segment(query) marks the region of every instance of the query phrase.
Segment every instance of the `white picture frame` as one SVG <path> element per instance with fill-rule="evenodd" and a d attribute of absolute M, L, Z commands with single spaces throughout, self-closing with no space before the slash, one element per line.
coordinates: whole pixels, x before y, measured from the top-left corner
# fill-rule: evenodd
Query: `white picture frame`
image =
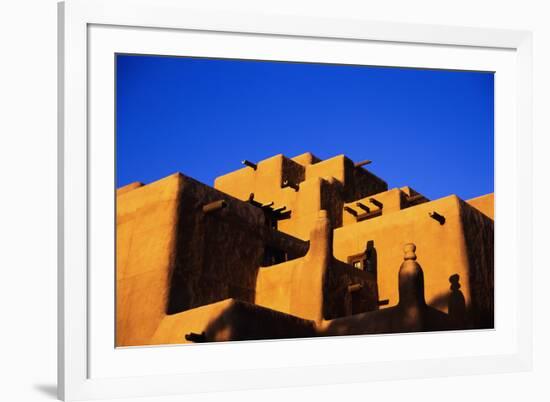
<path fill-rule="evenodd" d="M 185 7 L 185 3 L 175 0 L 96 0 L 70 0 L 59 4 L 59 245 L 59 354 L 58 393 L 63 400 L 152 396 L 196 392 L 216 391 L 422 377 L 529 370 L 532 362 L 531 303 L 532 186 L 531 157 L 532 36 L 530 32 L 474 28 L 405 24 L 393 22 L 373 22 L 366 20 L 328 20 L 290 15 L 244 14 Z M 318 347 L 326 348 L 344 341 L 340 338 L 326 339 L 310 348 L 303 343 L 298 347 L 309 352 L 302 360 L 287 364 L 268 359 L 261 366 L 246 365 L 233 370 L 221 367 L 177 374 L 166 372 L 135 373 L 120 367 L 118 372 L 102 372 L 96 375 L 91 361 L 103 359 L 100 344 L 93 344 L 98 336 L 93 316 L 98 307 L 92 293 L 102 284 L 90 287 L 92 279 L 90 241 L 94 234 L 90 232 L 90 213 L 97 191 L 89 191 L 93 183 L 90 177 L 98 175 L 94 159 L 105 155 L 90 154 L 90 144 L 95 144 L 97 124 L 90 124 L 90 106 L 95 102 L 91 95 L 98 80 L 90 80 L 92 60 L 96 60 L 91 31 L 98 27 L 125 27 L 132 30 L 149 29 L 145 34 L 155 44 L 155 35 L 175 35 L 179 32 L 204 33 L 220 35 L 254 35 L 261 38 L 278 38 L 373 43 L 377 46 L 412 46 L 455 49 L 466 52 L 477 52 L 480 61 L 492 49 L 513 53 L 513 62 L 502 60 L 508 87 L 514 90 L 510 105 L 514 118 L 512 127 L 495 126 L 496 132 L 505 132 L 509 148 L 494 151 L 510 157 L 508 169 L 509 195 L 497 203 L 497 216 L 506 203 L 509 229 L 516 234 L 507 238 L 507 248 L 513 257 L 507 262 L 508 280 L 514 319 L 506 331 L 505 348 L 485 353 L 473 349 L 472 353 L 460 352 L 444 358 L 421 354 L 402 359 L 370 360 L 359 355 L 351 357 L 334 356 L 330 359 L 314 359 Z M 224 353 L 232 348 L 237 355 L 260 354 L 275 356 L 293 347 L 289 341 L 251 343 L 245 350 L 236 345 L 222 345 Z M 149 348 L 136 358 L 141 359 L 144 353 L 157 362 L 181 351 L 167 348 Z M 429 334 L 418 334 L 406 341 L 421 344 Z M 474 332 L 467 341 L 472 345 L 486 334 Z M 364 337 L 351 337 L 345 341 L 360 345 Z M 220 353 L 219 345 L 208 345 L 210 353 Z M 208 355 L 195 347 L 195 358 Z M 112 360 L 103 360 L 106 366 L 114 366 Z M 420 68 L 429 65 L 416 62 Z M 397 342 L 399 335 L 391 335 Z"/>

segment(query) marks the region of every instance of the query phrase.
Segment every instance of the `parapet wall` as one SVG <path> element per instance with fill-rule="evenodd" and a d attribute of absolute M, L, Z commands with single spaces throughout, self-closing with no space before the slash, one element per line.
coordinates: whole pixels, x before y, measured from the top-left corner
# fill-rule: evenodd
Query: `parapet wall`
<path fill-rule="evenodd" d="M 460 296 L 464 298 L 465 307 L 470 313 L 470 324 L 474 326 L 491 327 L 493 322 L 485 319 L 493 313 L 488 301 L 492 299 L 492 284 L 493 222 L 454 195 L 434 201 L 425 203 L 389 214 L 337 228 L 334 233 L 334 252 L 336 258 L 348 262 L 355 256 L 364 253 L 367 241 L 371 241 L 377 256 L 377 277 L 379 299 L 383 304 L 384 308 L 394 306 L 399 302 L 397 280 L 394 270 L 402 258 L 402 246 L 413 241 L 418 247 L 418 255 L 424 270 L 426 289 L 426 303 L 443 312 L 448 314 L 451 297 L 460 292 Z M 434 211 L 444 218 L 443 224 L 430 216 Z M 459 289 L 451 289 L 455 284 L 451 281 L 458 281 Z"/>

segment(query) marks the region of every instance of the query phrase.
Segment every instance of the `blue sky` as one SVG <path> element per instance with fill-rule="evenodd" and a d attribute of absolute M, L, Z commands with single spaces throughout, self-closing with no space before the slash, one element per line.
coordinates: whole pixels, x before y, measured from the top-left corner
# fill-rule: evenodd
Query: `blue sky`
<path fill-rule="evenodd" d="M 492 192 L 494 184 L 494 77 L 492 73 L 278 62 L 125 55 L 117 55 L 116 109 L 116 145 L 117 187 L 136 181 L 148 183 L 179 171 L 209 185 L 213 184 L 215 177 L 242 167 L 241 160 L 247 159 L 255 162 L 280 153 L 290 157 L 309 151 L 323 159 L 343 153 L 355 161 L 367 159 L 374 160 L 368 169 L 388 182 L 390 188 L 408 185 L 432 199 L 454 194 L 466 199 Z"/>

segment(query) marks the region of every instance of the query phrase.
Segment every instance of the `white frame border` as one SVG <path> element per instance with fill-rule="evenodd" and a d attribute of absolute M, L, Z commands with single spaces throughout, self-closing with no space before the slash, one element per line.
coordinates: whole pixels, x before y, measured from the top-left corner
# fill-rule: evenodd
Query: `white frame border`
<path fill-rule="evenodd" d="M 283 15 L 249 14 L 187 9 L 177 0 L 71 0 L 59 4 L 59 177 L 59 204 L 58 354 L 58 397 L 68 400 L 164 395 L 182 393 L 357 382 L 368 380 L 395 379 L 507 372 L 529 370 L 532 364 L 532 123 L 532 36 L 531 32 L 352 20 L 333 20 Z M 87 346 L 88 318 L 87 181 L 87 26 L 93 24 L 231 32 L 239 32 L 294 36 L 350 39 L 393 42 L 504 48 L 516 50 L 518 63 L 517 116 L 516 130 L 518 149 L 517 187 L 520 193 L 517 220 L 518 251 L 522 256 L 521 274 L 518 278 L 519 297 L 518 314 L 518 353 L 510 355 L 483 356 L 414 361 L 415 371 L 402 362 L 377 363 L 375 370 L 371 363 L 308 367 L 309 375 L 304 378 L 301 368 L 268 369 L 149 377 L 89 379 L 87 374 L 88 362 Z"/>

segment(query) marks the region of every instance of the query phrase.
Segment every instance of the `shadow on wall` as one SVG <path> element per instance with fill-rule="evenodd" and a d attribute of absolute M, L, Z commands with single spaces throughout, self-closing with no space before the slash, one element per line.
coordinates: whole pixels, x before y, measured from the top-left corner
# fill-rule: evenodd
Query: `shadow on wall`
<path fill-rule="evenodd" d="M 320 336 L 354 335 L 446 330 L 454 329 L 456 325 L 448 315 L 426 304 L 424 294 L 424 275 L 421 267 L 416 261 L 415 244 L 406 244 L 405 249 L 405 257 L 398 274 L 399 288 L 399 302 L 397 306 L 316 323 L 311 320 L 306 320 L 287 314 L 239 301 L 234 301 L 228 309 L 210 323 L 202 334 L 186 334 L 186 339 L 194 342 L 228 341 L 288 338 L 298 338 Z M 452 309 L 455 314 L 463 312 L 464 298 L 459 289 L 458 274 L 450 277 L 452 288 L 451 293 Z"/>
<path fill-rule="evenodd" d="M 172 314 L 233 297 L 243 300 L 253 302 L 255 293 L 254 288 L 258 268 L 262 262 L 263 242 L 251 229 L 255 222 L 247 222 L 248 226 L 240 221 L 243 214 L 259 221 L 256 226 L 263 225 L 263 214 L 254 207 L 238 202 L 215 191 L 194 183 L 187 177 L 184 183 L 185 189 L 180 190 L 182 199 L 179 204 L 175 251 L 172 257 L 172 267 L 169 277 L 169 293 L 167 297 L 167 314 Z M 228 207 L 205 214 L 201 210 L 204 205 L 222 198 Z"/>
<path fill-rule="evenodd" d="M 174 253 L 171 257 L 171 268 L 167 280 L 169 284 L 168 288 L 166 314 L 173 314 L 229 298 L 236 298 L 247 301 L 253 302 L 255 295 L 255 287 L 257 272 L 262 260 L 264 248 L 264 241 L 255 228 L 263 228 L 265 221 L 263 212 L 258 208 L 248 203 L 244 203 L 194 180 L 188 177 L 182 176 L 179 192 L 178 215 Z M 219 206 L 211 209 L 203 209 L 210 205 Z"/>
<path fill-rule="evenodd" d="M 449 317 L 453 323 L 453 328 L 458 329 L 465 329 L 473 327 L 466 305 L 465 298 L 461 290 L 460 279 L 460 274 L 454 274 L 449 277 L 450 286 L 450 290 L 435 297 L 429 304 L 434 308 L 440 310 L 447 310 Z"/>
<path fill-rule="evenodd" d="M 377 276 L 377 266 L 378 268 L 377 259 L 377 252 L 374 246 L 374 240 L 369 240 L 366 247 L 365 254 L 365 270 L 373 275 Z"/>
<path fill-rule="evenodd" d="M 399 293 L 399 301 L 397 305 L 386 309 L 369 312 L 327 321 L 324 326 L 318 333 L 323 336 L 393 333 L 445 330 L 452 329 L 452 324 L 448 315 L 426 304 L 424 293 L 424 275 L 421 266 L 417 263 L 416 248 L 415 244 L 407 244 L 404 248 L 404 260 L 400 267 L 398 275 Z"/>
<path fill-rule="evenodd" d="M 451 290 L 448 301 L 448 313 L 451 319 L 454 323 L 457 328 L 464 328 L 467 321 L 466 316 L 466 305 L 464 296 L 460 289 L 461 286 L 459 282 L 460 278 L 459 274 L 455 274 L 450 276 L 449 280 L 451 284 L 450 290 Z"/>
<path fill-rule="evenodd" d="M 466 242 L 471 246 L 467 249 L 469 268 L 469 286 L 471 298 L 471 309 L 468 313 L 468 320 L 472 322 L 475 328 L 494 328 L 494 221 L 475 208 L 469 205 L 465 202 L 461 200 L 462 216 L 462 220 Z"/>
<path fill-rule="evenodd" d="M 249 303 L 237 300 L 234 300 L 226 310 L 218 317 L 208 325 L 204 332 L 200 335 L 199 342 L 220 341 L 251 340 L 316 337 L 315 324 L 313 321 L 304 319 Z M 189 339 L 191 334 L 186 334 L 186 339 L 193 341 L 193 339 Z"/>
<path fill-rule="evenodd" d="M 244 202 L 196 181 L 188 177 L 181 175 L 177 213 L 178 217 L 175 229 L 175 243 L 170 263 L 170 270 L 167 277 L 168 289 L 166 296 L 166 314 L 170 315 L 227 299 L 236 299 L 252 303 L 255 299 L 258 270 L 264 263 L 270 265 L 305 256 L 309 243 L 278 231 L 274 228 L 273 216 L 283 212 L 281 209 L 273 210 L 270 204 L 263 205 L 254 201 L 252 193 L 248 202 Z"/>

